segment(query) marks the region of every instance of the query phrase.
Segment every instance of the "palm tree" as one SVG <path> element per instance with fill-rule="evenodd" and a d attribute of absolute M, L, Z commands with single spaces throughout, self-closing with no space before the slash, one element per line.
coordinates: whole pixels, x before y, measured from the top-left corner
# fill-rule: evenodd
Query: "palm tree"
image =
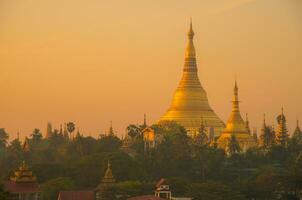
<path fill-rule="evenodd" d="M 74 132 L 75 128 L 75 123 L 71 122 L 68 122 L 67 125 L 67 130 L 69 133 L 71 138 L 71 134 Z"/>
<path fill-rule="evenodd" d="M 34 142 L 40 142 L 41 141 L 43 136 L 42 135 L 42 134 L 39 129 L 34 129 L 33 134 L 32 132 L 31 136 Z"/>
<path fill-rule="evenodd" d="M 133 124 L 129 124 L 131 125 L 127 126 L 126 131 L 127 129 L 127 134 L 132 138 L 133 138 L 141 134 L 141 129 L 137 126 Z"/>
<path fill-rule="evenodd" d="M 242 151 L 240 146 L 234 134 L 232 134 L 230 140 L 229 138 L 228 149 L 228 153 L 231 155 L 233 155 L 241 152 Z"/>

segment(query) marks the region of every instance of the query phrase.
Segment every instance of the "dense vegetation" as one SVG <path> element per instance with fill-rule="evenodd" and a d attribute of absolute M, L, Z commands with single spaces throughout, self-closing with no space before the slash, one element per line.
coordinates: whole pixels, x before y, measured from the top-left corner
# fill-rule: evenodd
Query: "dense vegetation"
<path fill-rule="evenodd" d="M 8 135 L 4 129 L 0 129 L 0 179 L 7 180 L 23 159 L 30 165 L 42 188 L 44 200 L 52 200 L 57 198 L 58 191 L 63 190 L 94 188 L 99 184 L 106 168 L 108 159 L 110 159 L 114 176 L 118 182 L 114 190 L 123 197 L 144 194 L 152 194 L 156 181 L 163 177 L 169 180 L 174 196 L 190 196 L 200 200 L 205 199 L 217 200 L 224 199 L 240 200 L 249 199 L 298 199 L 298 194 L 302 189 L 302 141 L 301 136 L 288 139 L 285 145 L 269 144 L 265 143 L 242 153 L 235 139 L 231 139 L 229 152 L 220 149 L 213 143 L 209 143 L 204 132 L 200 129 L 200 136 L 194 139 L 188 137 L 184 128 L 174 123 L 166 123 L 152 126 L 161 137 L 161 141 L 156 148 L 145 150 L 141 133 L 142 126 L 130 125 L 127 129 L 132 142 L 131 147 L 137 154 L 130 156 L 122 150 L 122 142 L 119 138 L 112 134 L 96 139 L 92 137 L 83 137 L 79 132 L 73 140 L 67 140 L 61 132 L 54 130 L 50 139 L 43 139 L 41 132 L 36 128 L 24 146 L 17 138 L 8 144 Z M 0 185 L 0 199 L 4 194 L 3 189 Z"/>

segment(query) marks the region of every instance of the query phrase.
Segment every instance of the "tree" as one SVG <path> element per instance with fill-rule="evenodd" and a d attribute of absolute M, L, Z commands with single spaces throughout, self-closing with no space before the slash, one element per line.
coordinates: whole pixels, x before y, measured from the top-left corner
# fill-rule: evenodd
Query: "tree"
<path fill-rule="evenodd" d="M 298 156 L 295 157 L 289 162 L 287 168 L 286 166 L 286 171 L 284 175 L 282 176 L 282 180 L 283 188 L 286 193 L 287 199 L 299 200 L 301 189 L 302 191 L 302 152 L 300 152 Z"/>
<path fill-rule="evenodd" d="M 62 133 L 58 133 L 60 132 L 56 129 L 54 129 L 54 130 L 48 139 L 49 139 L 50 145 L 55 148 L 56 148 L 64 144 L 65 142 L 64 137 Z"/>
<path fill-rule="evenodd" d="M 4 190 L 3 185 L 0 185 L 0 199 L 3 200 L 9 200 L 9 193 L 5 191 Z"/>
<path fill-rule="evenodd" d="M 6 147 L 8 138 L 9 138 L 8 134 L 5 130 L 4 128 L 0 128 L 0 150 L 2 147 L 2 149 Z"/>
<path fill-rule="evenodd" d="M 274 145 L 275 143 L 275 136 L 273 128 L 269 127 L 270 126 L 266 126 L 262 128 L 262 132 L 260 136 L 260 146 L 264 148 L 264 149 L 268 149 Z"/>
<path fill-rule="evenodd" d="M 98 146 L 98 150 L 100 151 L 107 152 L 111 152 L 118 151 L 120 148 L 122 144 L 121 140 L 118 137 L 111 135 L 107 136 L 105 136 L 99 139 Z"/>
<path fill-rule="evenodd" d="M 204 123 L 202 123 L 198 131 L 197 137 L 196 135 L 194 139 L 195 144 L 200 145 L 200 146 L 207 145 L 209 142 L 209 138 L 208 138 L 206 130 L 204 125 L 202 124 Z"/>
<path fill-rule="evenodd" d="M 210 182 L 197 183 L 193 183 L 189 185 L 186 192 L 186 196 L 192 197 L 193 199 L 204 200 L 246 200 L 246 198 L 236 190 L 232 190 L 231 188 L 227 186 L 217 182 L 209 181 Z"/>
<path fill-rule="evenodd" d="M 13 164 L 12 163 L 11 167 L 15 167 L 18 162 L 24 158 L 22 148 L 21 143 L 19 139 L 14 139 L 16 140 L 11 141 L 7 149 L 8 154 L 8 158 Z"/>
<path fill-rule="evenodd" d="M 228 147 L 227 150 L 230 155 L 233 155 L 241 152 L 242 151 L 240 146 L 237 140 L 235 135 L 233 133 L 230 138 L 228 143 Z"/>
<path fill-rule="evenodd" d="M 75 188 L 75 184 L 73 180 L 69 178 L 64 177 L 61 177 L 57 178 L 49 180 L 43 184 L 42 185 L 41 187 L 42 191 L 42 195 L 44 200 L 50 200 L 57 199 L 58 197 L 59 192 L 65 190 L 71 190 Z"/>
<path fill-rule="evenodd" d="M 248 184 L 247 182 L 246 195 L 250 199 L 258 199 L 262 200 L 273 199 L 277 199 L 276 196 L 276 191 L 281 188 L 279 188 L 279 179 L 277 173 L 275 169 L 271 167 L 264 167 L 266 168 L 261 168 L 259 173 L 251 180 L 249 180 Z"/>
<path fill-rule="evenodd" d="M 133 124 L 129 124 L 131 125 L 127 126 L 126 131 L 127 129 L 127 134 L 132 138 L 133 138 L 141 134 L 141 130 L 140 127 L 137 126 Z"/>
<path fill-rule="evenodd" d="M 71 134 L 74 132 L 75 128 L 75 123 L 71 122 L 68 122 L 67 125 L 67 130 L 69 133 L 71 138 Z"/>
<path fill-rule="evenodd" d="M 32 139 L 34 143 L 38 143 L 41 142 L 43 136 L 42 135 L 42 134 L 39 129 L 34 129 L 33 133 L 31 135 Z"/>

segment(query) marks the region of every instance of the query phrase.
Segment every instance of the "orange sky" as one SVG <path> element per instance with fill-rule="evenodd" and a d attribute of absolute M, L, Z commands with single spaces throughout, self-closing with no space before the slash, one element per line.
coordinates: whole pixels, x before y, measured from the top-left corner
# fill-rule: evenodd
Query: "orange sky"
<path fill-rule="evenodd" d="M 296 119 L 302 116 L 302 4 L 301 0 L 196 0 L 187 1 L 177 0 L 130 1 L 118 0 L 107 1 L 101 0 L 54 0 L 50 1 L 30 0 L 1 0 L 0 5 L 0 127 L 5 127 L 10 134 L 11 139 L 15 138 L 18 129 L 22 136 L 29 135 L 36 126 L 45 132 L 47 121 L 51 121 L 57 129 L 60 123 L 67 121 L 74 121 L 86 135 L 90 134 L 95 136 L 107 130 L 112 119 L 115 129 L 122 135 L 127 124 L 141 122 L 145 112 L 150 123 L 154 122 L 168 109 L 174 91 L 181 76 L 189 17 L 193 17 L 193 22 L 200 80 L 207 92 L 211 106 L 223 120 L 227 120 L 231 107 L 232 90 L 235 74 L 238 78 L 242 114 L 249 112 L 251 127 L 260 127 L 263 113 L 267 113 L 267 119 L 271 124 L 283 104 L 291 130 L 295 127 Z"/>

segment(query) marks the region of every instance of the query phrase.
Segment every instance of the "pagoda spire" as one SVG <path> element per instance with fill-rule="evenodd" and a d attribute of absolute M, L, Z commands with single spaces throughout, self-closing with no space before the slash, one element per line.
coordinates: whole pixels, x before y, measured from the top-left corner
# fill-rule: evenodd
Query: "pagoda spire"
<path fill-rule="evenodd" d="M 196 56 L 194 44 L 193 42 L 194 34 L 192 22 L 192 20 L 191 18 L 189 30 L 187 34 L 188 40 L 185 55 L 185 64 L 184 71 L 193 71 L 197 72 L 196 60 Z"/>
<path fill-rule="evenodd" d="M 285 146 L 287 144 L 288 136 L 288 132 L 286 124 L 286 121 L 284 113 L 283 107 L 282 105 L 281 114 L 277 119 L 278 121 L 278 126 L 276 134 L 276 143 L 280 145 Z"/>
<path fill-rule="evenodd" d="M 239 104 L 238 91 L 237 80 L 235 80 L 235 83 L 233 91 L 233 96 L 232 105 L 233 103 L 232 111 L 235 112 L 239 112 Z"/>
<path fill-rule="evenodd" d="M 112 172 L 110 160 L 108 160 L 107 163 L 107 168 L 105 172 L 105 174 L 102 180 L 102 183 L 105 184 L 111 184 L 115 182 L 115 180 Z"/>
<path fill-rule="evenodd" d="M 144 113 L 144 121 L 143 126 L 146 127 L 147 127 L 146 113 Z"/>
<path fill-rule="evenodd" d="M 299 125 L 299 120 L 297 120 L 296 128 L 293 134 L 293 138 L 294 137 L 302 136 L 302 132 Z"/>
<path fill-rule="evenodd" d="M 215 137 L 219 136 L 224 127 L 224 123 L 216 114 L 210 106 L 208 101 L 207 94 L 201 84 L 198 76 L 198 72 L 196 60 L 196 53 L 193 41 L 194 35 L 192 20 L 191 19 L 186 36 L 187 34 L 187 42 L 185 52 L 185 57 L 184 61 L 182 77 L 176 90 L 173 97 L 172 102 L 169 108 L 165 114 L 160 118 L 159 122 L 168 121 L 175 121 L 184 127 L 187 131 L 188 135 L 193 137 L 198 129 L 200 125 L 201 121 L 200 116 L 203 116 L 206 128 L 212 128 L 214 133 Z"/>
<path fill-rule="evenodd" d="M 246 113 L 246 121 L 245 122 L 246 128 L 249 134 L 251 134 L 250 126 L 249 125 L 248 113 Z"/>
<path fill-rule="evenodd" d="M 113 136 L 114 134 L 113 126 L 112 125 L 112 121 L 110 121 L 110 125 L 108 134 L 109 136 Z"/>
<path fill-rule="evenodd" d="M 263 130 L 267 127 L 266 122 L 266 114 L 264 112 L 263 116 L 263 120 L 262 129 Z"/>

